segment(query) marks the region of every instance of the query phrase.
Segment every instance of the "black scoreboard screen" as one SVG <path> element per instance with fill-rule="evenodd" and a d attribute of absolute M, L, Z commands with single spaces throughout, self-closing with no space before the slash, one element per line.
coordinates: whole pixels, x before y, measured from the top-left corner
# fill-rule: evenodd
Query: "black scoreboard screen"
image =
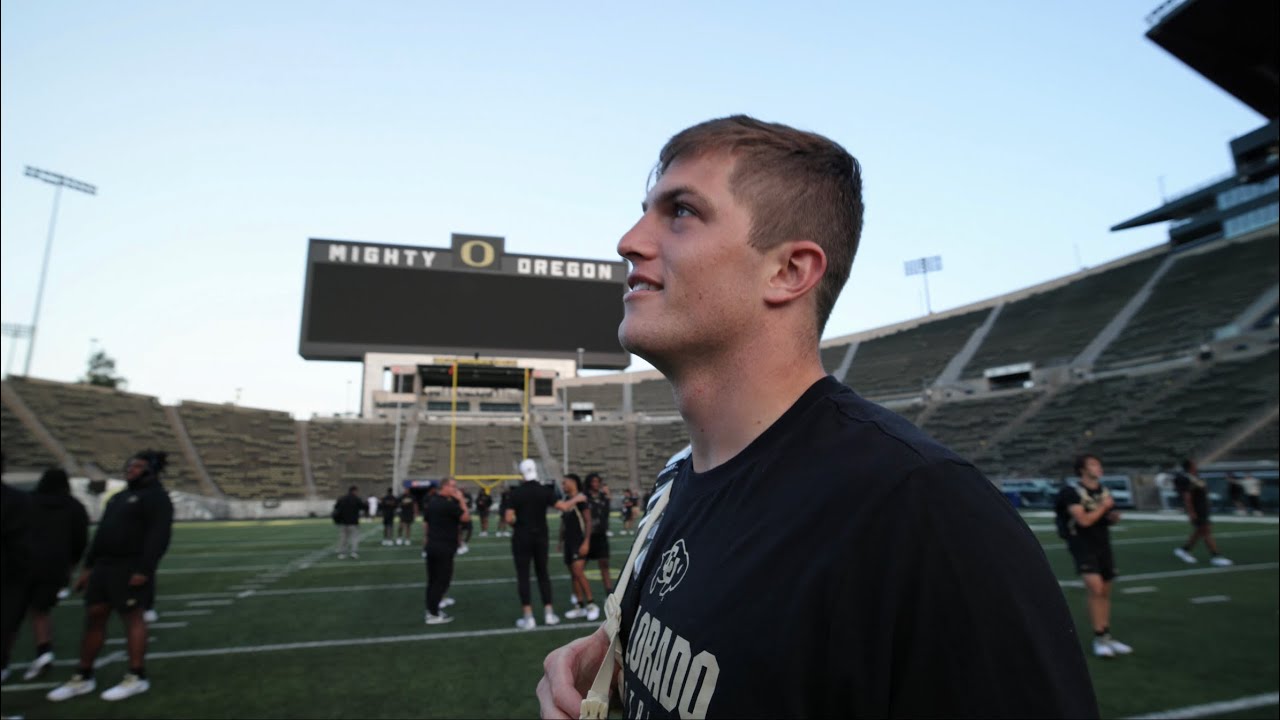
<path fill-rule="evenodd" d="M 617 342 L 617 328 L 622 319 L 627 264 L 623 262 L 505 254 L 503 238 L 454 234 L 451 249 L 312 239 L 309 248 L 299 354 L 310 360 L 361 360 L 366 352 L 477 354 L 576 359 L 581 347 L 584 368 L 619 369 L 629 366 L 631 357 Z"/>

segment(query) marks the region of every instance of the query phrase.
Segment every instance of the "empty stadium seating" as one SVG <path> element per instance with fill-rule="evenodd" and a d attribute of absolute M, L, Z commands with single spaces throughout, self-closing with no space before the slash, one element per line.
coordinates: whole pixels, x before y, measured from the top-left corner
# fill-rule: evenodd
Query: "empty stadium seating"
<path fill-rule="evenodd" d="M 369 422 L 333 421 L 316 419 L 306 423 L 306 429 L 314 481 L 319 496 L 335 498 L 345 493 L 349 486 L 358 485 L 362 496 L 373 494 L 381 495 L 391 483 L 395 425 L 383 422 Z"/>
<path fill-rule="evenodd" d="M 922 428 L 933 437 L 963 457 L 971 459 L 986 449 L 994 435 L 1013 420 L 1038 396 L 1037 392 L 1012 391 L 987 397 L 941 403 L 923 424 Z M 985 467 L 983 471 L 992 472 Z"/>
<path fill-rule="evenodd" d="M 1199 344 L 1211 339 L 1213 331 L 1228 324 L 1266 289 L 1275 285 L 1280 268 L 1276 236 L 1272 235 L 1247 242 L 1223 245 L 1207 252 L 1186 254 L 1178 259 L 1156 285 L 1151 296 L 1121 334 L 1100 356 L 1096 364 L 1101 367 L 1112 367 L 1155 360 L 1193 352 Z"/>
<path fill-rule="evenodd" d="M 622 383 L 617 383 L 570 386 L 568 393 L 570 403 L 589 402 L 593 403 L 596 411 L 615 412 L 620 412 L 623 406 Z"/>
<path fill-rule="evenodd" d="M 863 341 L 859 347 L 844 381 L 862 395 L 875 398 L 921 391 L 935 380 L 953 356 L 961 349 L 977 327 L 987 318 L 990 310 L 984 309 L 957 316 L 930 322 L 885 336 Z"/>
<path fill-rule="evenodd" d="M 0 411 L 0 432 L 3 438 L 3 450 L 5 454 L 8 470 L 22 469 L 38 470 L 59 465 L 57 458 L 44 447 L 26 428 L 17 416 L 13 414 L 7 406 L 1 406 Z"/>
<path fill-rule="evenodd" d="M 669 414 L 677 412 L 671 385 L 665 379 L 644 380 L 633 385 L 633 408 L 636 413 Z"/>
<path fill-rule="evenodd" d="M 820 352 L 821 362 L 825 371 L 829 374 L 834 374 L 837 369 L 841 365 L 851 343 L 844 343 L 838 345 L 822 348 Z"/>
<path fill-rule="evenodd" d="M 213 482 L 228 496 L 244 499 L 280 499 L 305 497 L 306 490 L 295 422 L 287 413 L 186 401 L 179 406 L 179 413 L 203 464 Z"/>
<path fill-rule="evenodd" d="M 978 351 L 966 366 L 963 377 L 981 377 L 983 369 L 1023 362 L 1035 362 L 1038 367 L 1066 364 L 1080 352 L 1106 325 L 1151 275 L 1164 258 L 1162 254 L 1092 275 L 1048 291 L 1006 304 Z"/>
<path fill-rule="evenodd" d="M 125 460 L 135 452 L 148 448 L 168 452 L 168 467 L 163 481 L 171 489 L 199 492 L 199 486 L 183 455 L 177 438 L 156 398 L 83 384 L 68 384 L 11 376 L 7 381 L 47 428 L 81 464 L 92 463 L 111 476 L 120 477 Z"/>
<path fill-rule="evenodd" d="M 1251 434 L 1242 442 L 1234 447 L 1221 459 L 1241 461 L 1276 460 L 1280 453 L 1280 426 L 1275 418 Z"/>

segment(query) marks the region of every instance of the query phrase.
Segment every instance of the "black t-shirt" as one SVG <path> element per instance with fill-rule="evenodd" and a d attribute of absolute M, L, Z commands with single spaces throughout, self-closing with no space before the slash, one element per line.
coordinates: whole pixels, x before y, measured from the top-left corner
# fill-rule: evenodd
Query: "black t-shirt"
<path fill-rule="evenodd" d="M 119 563 L 125 561 L 137 572 L 153 578 L 156 569 L 170 542 L 174 512 L 168 493 L 158 481 L 152 480 L 144 483 L 133 482 L 125 489 L 113 495 L 106 505 L 84 562 L 85 567 L 92 567 L 99 561 Z M 337 501 L 337 508 L 344 513 L 339 517 L 343 524 L 357 524 L 362 500 L 352 495 L 347 495 Z M 356 519 L 348 523 L 347 516 L 352 513 Z"/>
<path fill-rule="evenodd" d="M 553 506 L 556 500 L 554 488 L 535 481 L 524 481 L 522 484 L 511 490 L 507 501 L 510 508 L 515 510 L 514 537 L 522 539 L 546 538 L 548 534 L 546 515 L 547 509 Z"/>
<path fill-rule="evenodd" d="M 1109 547 L 1109 523 L 1104 516 L 1088 527 L 1077 526 L 1070 512 L 1070 506 L 1081 505 L 1086 512 L 1092 512 L 1107 492 L 1106 488 L 1100 484 L 1096 489 L 1089 489 L 1081 485 L 1067 485 L 1060 490 L 1056 498 L 1054 508 L 1059 528 L 1066 528 L 1069 546 L 1081 545 L 1093 549 L 1103 549 Z M 1085 490 L 1085 497 L 1081 496 L 1080 490 Z"/>
<path fill-rule="evenodd" d="M 584 538 L 584 525 L 586 521 L 585 514 L 590 512 L 590 503 L 585 497 L 570 509 L 561 513 L 564 541 L 571 547 L 579 546 Z"/>
<path fill-rule="evenodd" d="M 424 513 L 424 520 L 427 524 L 427 544 L 429 549 L 456 549 L 458 545 L 458 534 L 463 508 L 454 498 L 437 495 L 432 495 L 427 501 Z"/>
<path fill-rule="evenodd" d="M 1179 473 L 1174 480 L 1174 486 L 1180 497 L 1186 496 L 1187 492 L 1191 493 L 1192 507 L 1198 516 L 1203 517 L 1208 515 L 1208 497 L 1205 483 L 1197 476 L 1186 473 Z"/>
<path fill-rule="evenodd" d="M 488 513 L 492 505 L 492 496 L 487 492 L 482 492 L 477 496 L 476 503 L 476 507 L 479 513 Z"/>
<path fill-rule="evenodd" d="M 895 414 L 864 400 L 829 376 L 815 383 L 780 419 L 738 455 L 707 473 L 695 473 L 685 460 L 671 486 L 672 498 L 623 601 L 625 712 L 627 717 L 963 717 L 1098 717 L 1098 708 L 1070 612 L 1039 543 L 1010 504 L 979 471 Z"/>
<path fill-rule="evenodd" d="M 602 492 L 588 493 L 588 503 L 590 508 L 591 518 L 591 535 L 605 535 L 608 525 L 608 517 L 610 509 L 610 499 Z"/>
<path fill-rule="evenodd" d="M 389 493 L 380 500 L 379 507 L 384 520 L 393 520 L 399 501 L 394 495 Z"/>
<path fill-rule="evenodd" d="M 407 523 L 413 521 L 415 516 L 416 502 L 411 494 L 407 493 L 399 499 L 399 513 L 401 521 Z"/>

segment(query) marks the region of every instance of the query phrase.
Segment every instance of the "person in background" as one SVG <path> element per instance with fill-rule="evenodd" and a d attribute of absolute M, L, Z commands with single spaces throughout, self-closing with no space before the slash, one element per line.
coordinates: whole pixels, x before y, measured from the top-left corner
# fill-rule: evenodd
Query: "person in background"
<path fill-rule="evenodd" d="M 10 656 L 27 604 L 27 594 L 30 584 L 31 555 L 28 537 L 30 499 L 27 493 L 11 486 L 7 483 L 0 483 L 0 556 L 0 631 L 2 635 L 0 654 L 0 682 L 6 682 L 10 673 L 9 664 Z M 4 455 L 0 451 L 0 475 L 4 474 Z"/>
<path fill-rule="evenodd" d="M 364 504 L 358 495 L 358 487 L 354 485 L 349 488 L 347 494 L 339 498 L 335 503 L 333 511 L 333 518 L 340 530 L 337 551 L 337 559 L 345 559 L 348 555 L 353 559 L 359 559 L 358 550 L 360 538 L 359 529 L 359 523 Z"/>
<path fill-rule="evenodd" d="M 1213 537 L 1207 486 L 1204 480 L 1199 477 L 1197 464 L 1194 459 L 1188 458 L 1181 463 L 1182 471 L 1174 478 L 1174 486 L 1180 497 L 1185 511 L 1192 526 L 1192 531 L 1186 543 L 1173 551 L 1175 556 L 1189 564 L 1199 562 L 1191 552 L 1197 542 L 1202 539 L 1210 554 L 1210 563 L 1215 566 L 1223 567 L 1233 565 L 1232 561 L 1221 555 Z"/>
<path fill-rule="evenodd" d="M 36 647 L 36 657 L 23 676 L 26 681 L 37 679 L 54 661 L 53 643 L 52 610 L 58 603 L 60 590 L 70 583 L 71 576 L 84 554 L 88 538 L 89 516 L 83 505 L 71 495 L 70 483 L 66 472 L 60 468 L 50 468 L 43 473 L 31 498 L 29 541 L 33 559 L 31 582 L 28 598 L 28 614 L 31 619 Z"/>
<path fill-rule="evenodd" d="M 432 625 L 451 622 L 453 617 L 443 612 L 442 608 L 453 604 L 452 599 L 446 600 L 445 594 L 452 580 L 454 560 L 458 549 L 460 524 L 470 521 L 470 515 L 463 495 L 454 479 L 448 476 L 442 482 L 438 491 L 428 498 L 423 515 L 427 581 L 425 624 Z"/>
<path fill-rule="evenodd" d="M 383 537 L 381 545 L 386 546 L 393 545 L 395 540 L 394 526 L 398 505 L 398 501 L 393 492 L 392 488 L 388 487 L 385 495 L 381 498 L 379 505 L 383 526 Z"/>

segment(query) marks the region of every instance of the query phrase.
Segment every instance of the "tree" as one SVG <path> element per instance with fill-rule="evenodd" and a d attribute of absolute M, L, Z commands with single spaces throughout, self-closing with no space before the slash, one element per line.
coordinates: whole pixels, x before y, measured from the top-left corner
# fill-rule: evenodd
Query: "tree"
<path fill-rule="evenodd" d="M 122 377 L 116 374 L 116 362 L 102 350 L 98 350 L 90 357 L 86 374 L 80 381 L 94 386 L 107 387 L 114 389 L 122 389 L 127 385 L 127 381 Z"/>

